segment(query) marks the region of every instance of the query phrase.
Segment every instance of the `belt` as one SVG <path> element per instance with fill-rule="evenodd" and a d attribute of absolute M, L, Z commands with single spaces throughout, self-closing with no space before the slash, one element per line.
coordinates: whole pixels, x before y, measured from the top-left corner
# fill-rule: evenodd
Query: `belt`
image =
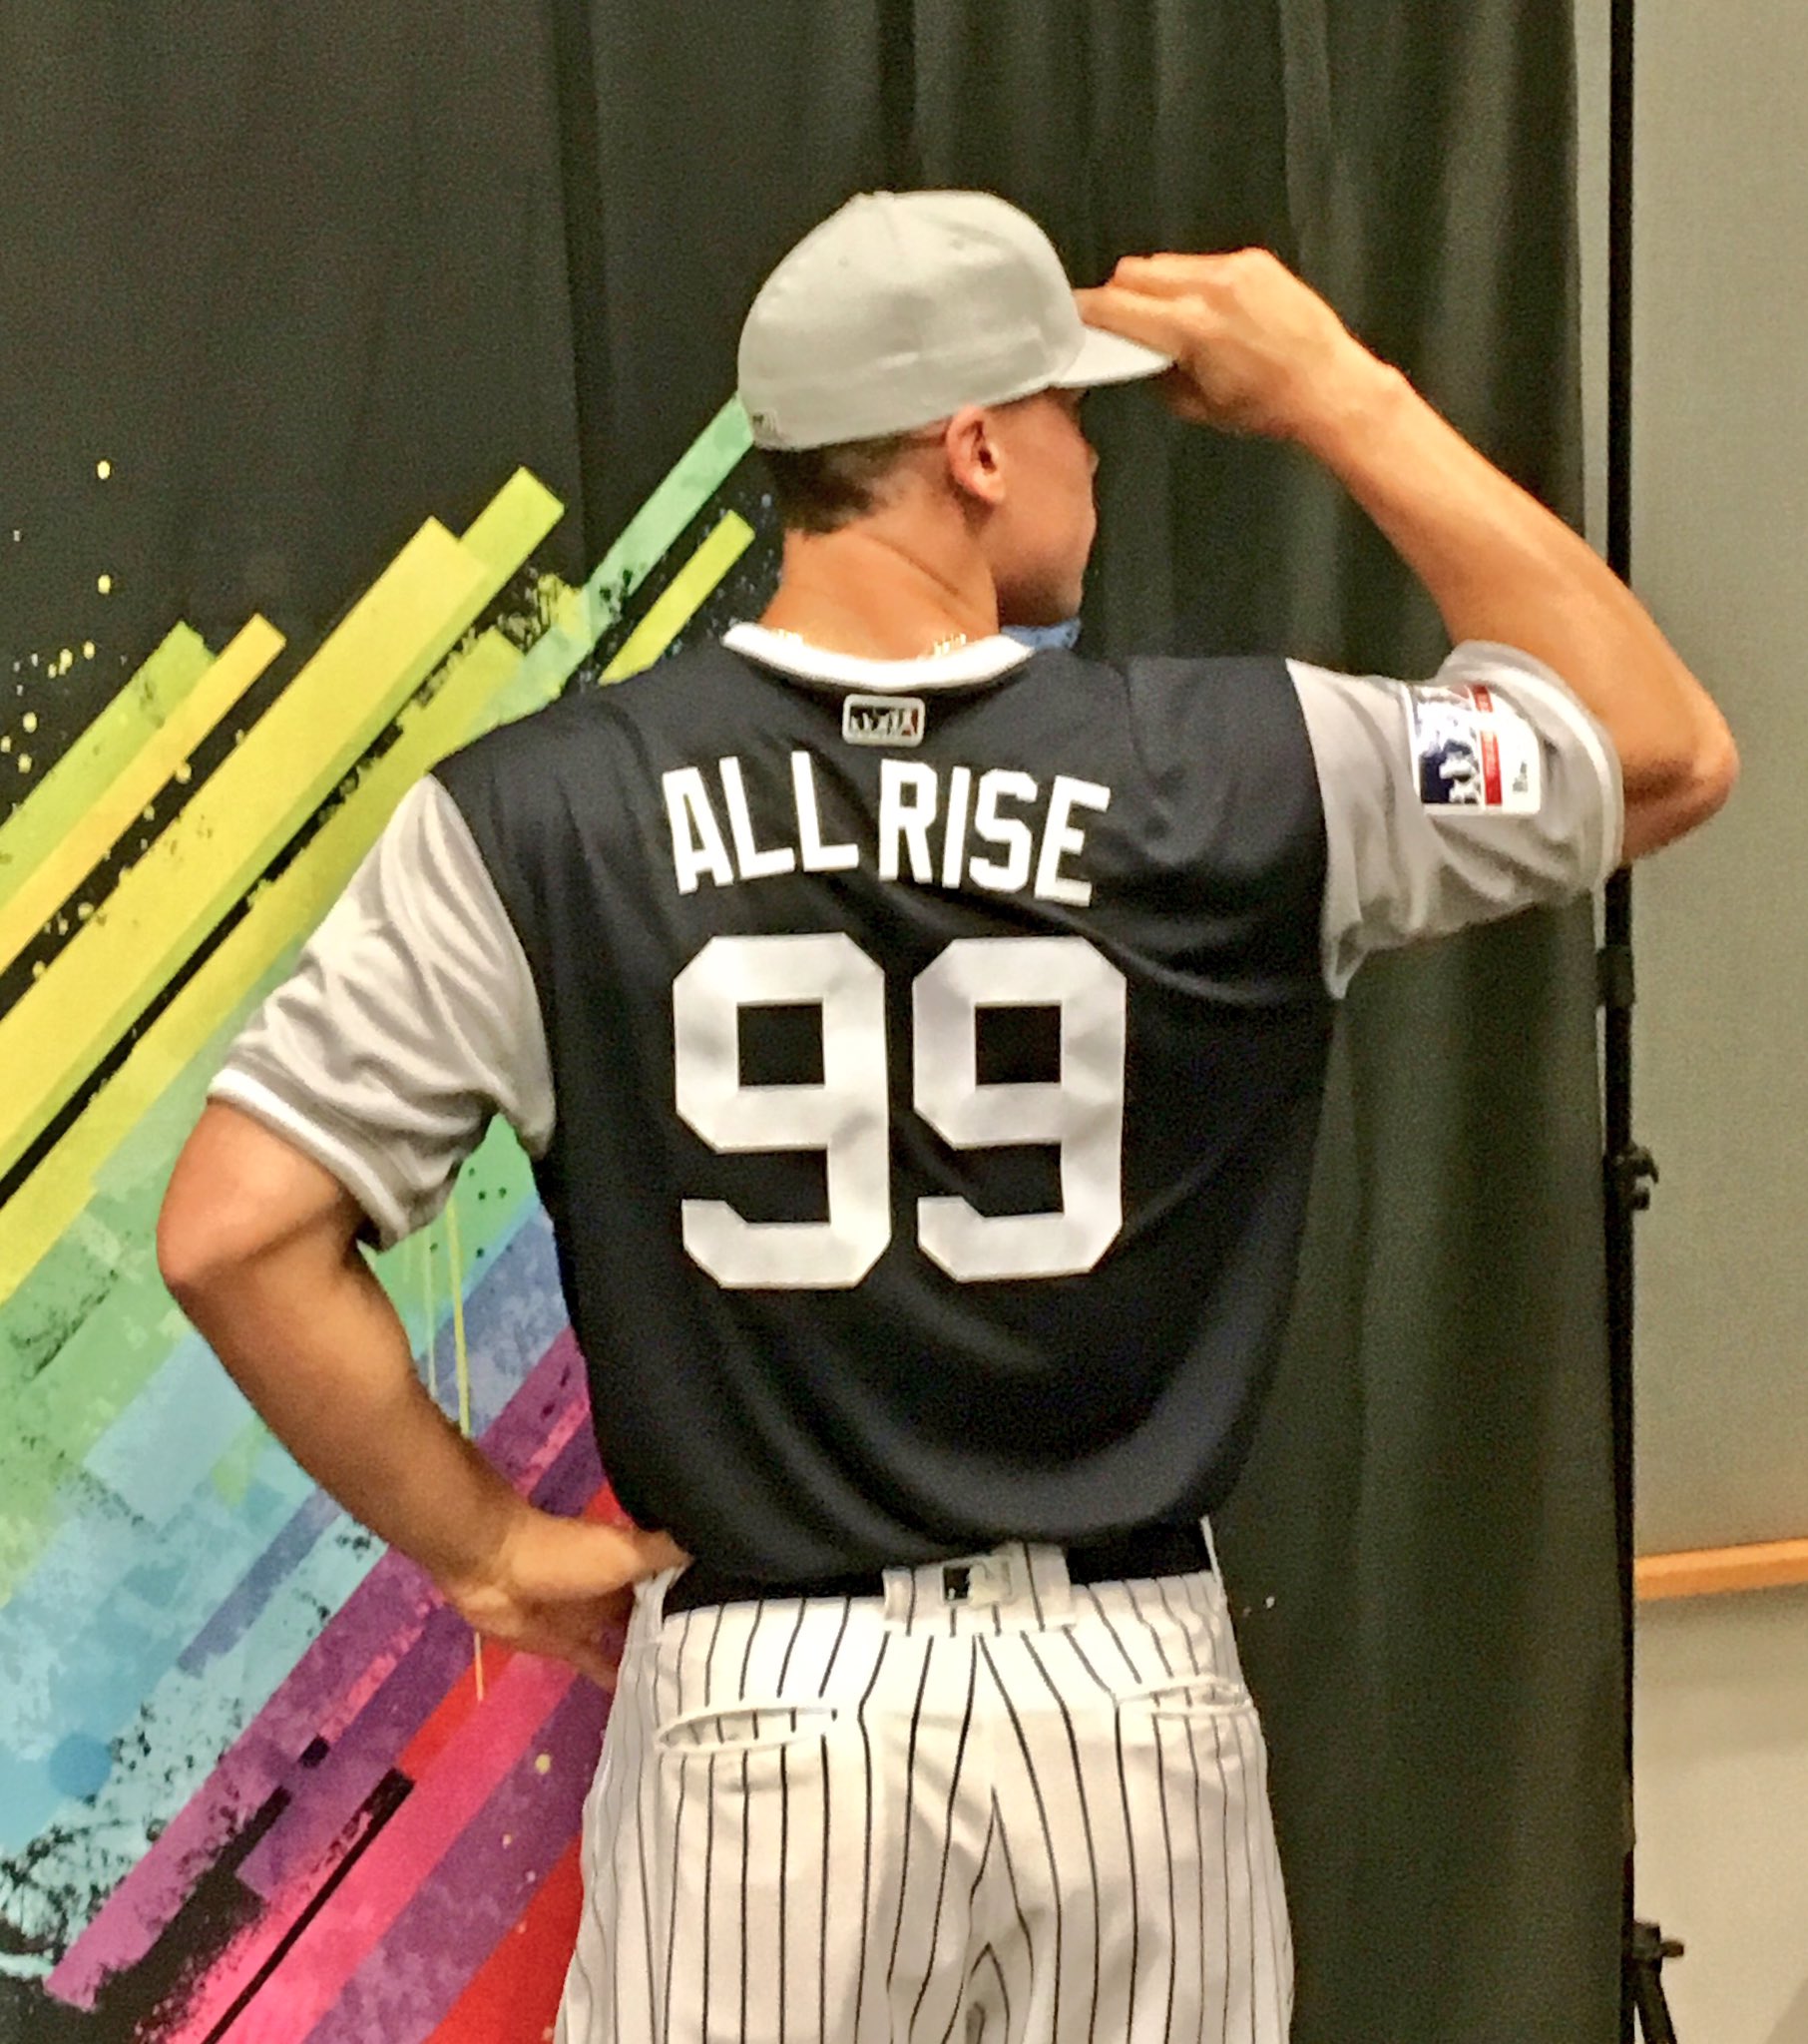
<path fill-rule="evenodd" d="M 1063 1549 L 1068 1578 L 1075 1586 L 1130 1579 L 1151 1579 L 1210 1570 L 1210 1550 L 1197 1522 L 1184 1525 L 1147 1527 Z M 665 1617 L 711 1605 L 768 1600 L 876 1597 L 884 1595 L 883 1573 L 878 1568 L 783 1582 L 734 1574 L 694 1561 L 669 1586 L 662 1606 Z M 944 1557 L 952 1562 L 970 1557 Z"/>

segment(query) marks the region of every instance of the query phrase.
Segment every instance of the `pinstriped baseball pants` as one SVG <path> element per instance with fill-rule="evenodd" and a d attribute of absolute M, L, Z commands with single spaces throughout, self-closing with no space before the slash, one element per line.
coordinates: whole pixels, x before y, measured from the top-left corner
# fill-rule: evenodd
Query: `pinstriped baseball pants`
<path fill-rule="evenodd" d="M 582 1836 L 585 1907 L 558 2019 L 557 2044 L 1283 2044 L 1291 2011 L 1291 1943 L 1267 1800 L 1265 1749 L 1215 1573 L 1072 1587 L 1057 1549 L 1011 1543 L 968 1563 L 887 1571 L 885 1597 L 733 1603 L 661 1616 L 669 1575 L 641 1586 Z"/>

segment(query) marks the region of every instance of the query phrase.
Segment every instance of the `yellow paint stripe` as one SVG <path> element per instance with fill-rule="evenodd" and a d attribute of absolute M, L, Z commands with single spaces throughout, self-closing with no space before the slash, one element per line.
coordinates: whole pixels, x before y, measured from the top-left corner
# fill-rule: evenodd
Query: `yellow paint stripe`
<path fill-rule="evenodd" d="M 67 899 L 233 707 L 284 646 L 283 636 L 260 617 L 253 617 L 198 679 L 161 725 L 153 727 L 108 783 L 104 784 L 0 908 L 0 971 L 12 962 L 56 910 Z"/>
<path fill-rule="evenodd" d="M 435 1315 L 436 1310 L 429 1235 L 424 1231 L 410 1241 L 410 1248 L 418 1255 L 422 1270 L 423 1291 L 423 1319 L 429 1387 L 435 1402 L 439 1399 L 437 1364 L 437 1335 Z"/>
<path fill-rule="evenodd" d="M 563 514 L 563 505 L 555 495 L 528 470 L 518 469 L 461 536 L 461 545 L 485 564 L 498 591 L 506 579 L 525 563 L 529 554 Z"/>
<path fill-rule="evenodd" d="M 180 622 L 42 778 L 32 792 L 0 826 L 0 903 L 6 902 L 79 821 L 96 796 L 170 717 L 210 665 L 213 657 L 198 633 Z"/>
<path fill-rule="evenodd" d="M 92 1195 L 96 1175 L 158 1099 L 232 1015 L 287 947 L 322 918 L 408 788 L 456 744 L 520 662 L 520 650 L 492 628 L 450 664 L 432 700 L 403 712 L 397 738 L 294 861 L 253 897 L 244 915 L 145 1032 L 120 1067 L 0 1211 L 0 1306 L 10 1298 L 31 1269 L 74 1221 Z"/>
<path fill-rule="evenodd" d="M 8 1171 L 101 1060 L 395 715 L 466 625 L 559 514 L 559 501 L 526 471 L 517 471 L 473 525 L 476 546 L 466 546 L 431 520 L 411 540 L 171 826 L 0 1024 L 0 1069 L 29 1074 L 32 1083 L 0 1101 L 0 1172 Z"/>
<path fill-rule="evenodd" d="M 472 1436 L 472 1397 L 469 1353 L 464 1316 L 464 1269 L 457 1214 L 456 1194 L 448 1199 L 445 1211 L 445 1237 L 448 1251 L 449 1282 L 452 1310 L 459 1427 L 467 1439 Z"/>
<path fill-rule="evenodd" d="M 254 898 L 246 914 L 146 1032 L 123 1064 L 0 1212 L 0 1308 L 77 1218 L 91 1199 L 97 1174 L 139 1121 L 240 1004 L 299 930 L 310 929 L 326 912 L 407 787 L 483 723 L 490 706 L 510 684 L 524 657 L 500 633 L 490 629 L 448 666 L 443 683 L 430 700 L 404 710 L 397 739 L 295 861 Z M 730 512 L 710 532 L 610 666 L 623 672 L 631 651 L 643 665 L 659 658 L 754 537 L 746 522 Z"/>
<path fill-rule="evenodd" d="M 9 1170 L 113 1045 L 324 798 L 442 654 L 483 584 L 482 566 L 437 521 L 430 521 L 409 543 L 229 757 L 0 1024 L 0 1070 L 22 1075 L 26 1083 L 0 1101 L 0 1173 Z"/>
<path fill-rule="evenodd" d="M 753 541 L 755 531 L 738 513 L 726 512 L 655 602 L 603 672 L 602 679 L 609 683 L 639 672 L 654 663 Z"/>

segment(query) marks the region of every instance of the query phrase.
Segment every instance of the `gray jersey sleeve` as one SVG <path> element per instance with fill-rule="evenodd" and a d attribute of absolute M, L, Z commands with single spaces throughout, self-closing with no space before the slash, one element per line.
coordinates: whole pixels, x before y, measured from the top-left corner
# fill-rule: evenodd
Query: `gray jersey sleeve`
<path fill-rule="evenodd" d="M 1605 732 L 1553 671 L 1524 652 L 1487 642 L 1466 642 L 1455 649 L 1431 683 L 1411 685 L 1289 662 L 1315 759 L 1329 843 L 1322 953 L 1327 984 L 1340 997 L 1363 959 L 1376 951 L 1440 936 L 1532 906 L 1569 900 L 1599 884 L 1619 861 L 1624 801 L 1617 756 Z"/>
<path fill-rule="evenodd" d="M 429 775 L 405 796 L 379 839 L 301 953 L 293 974 L 267 997 L 235 1040 L 209 1092 L 278 1132 L 338 1178 L 366 1212 L 379 1247 L 387 1248 L 432 1219 L 443 1206 L 459 1169 L 497 1112 L 511 1123 L 531 1157 L 543 1154 L 553 1135 L 554 1105 L 542 1020 L 526 956 L 465 822 L 444 787 Z"/>

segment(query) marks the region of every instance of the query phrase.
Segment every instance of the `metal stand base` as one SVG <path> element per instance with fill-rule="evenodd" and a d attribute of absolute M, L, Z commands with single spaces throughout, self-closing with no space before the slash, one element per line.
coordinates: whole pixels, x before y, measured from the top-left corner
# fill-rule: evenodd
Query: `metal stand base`
<path fill-rule="evenodd" d="M 1632 1923 L 1624 1956 L 1625 1998 L 1637 2015 L 1638 2032 L 1646 2044 L 1678 2044 L 1662 1986 L 1661 1967 L 1664 1959 L 1682 1956 L 1684 1947 L 1677 1941 L 1664 1939 L 1657 1925 L 1637 1920 Z"/>

